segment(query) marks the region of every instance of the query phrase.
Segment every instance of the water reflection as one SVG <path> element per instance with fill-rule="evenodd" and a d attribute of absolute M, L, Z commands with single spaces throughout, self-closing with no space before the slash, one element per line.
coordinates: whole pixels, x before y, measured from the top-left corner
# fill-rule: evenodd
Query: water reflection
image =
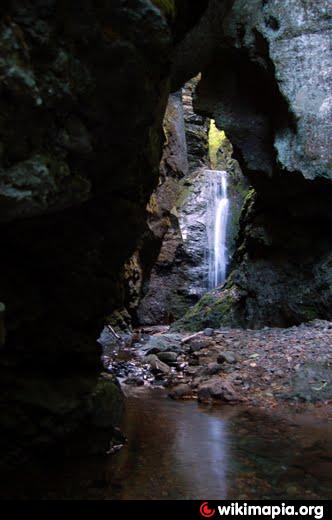
<path fill-rule="evenodd" d="M 144 400 L 131 398 L 128 403 L 127 420 L 125 427 L 129 437 L 129 447 L 117 456 L 117 461 L 113 463 L 113 481 L 122 482 L 121 487 L 116 494 L 116 498 L 127 499 L 164 499 L 195 498 L 203 496 L 209 498 L 212 492 L 214 497 L 225 498 L 227 494 L 227 479 L 228 445 L 227 421 L 199 412 L 196 403 L 175 403 L 165 398 L 153 396 Z"/>
<path fill-rule="evenodd" d="M 304 499 L 331 498 L 332 450 L 330 431 L 327 423 L 316 423 L 314 418 L 308 416 L 302 424 L 297 420 L 244 410 L 234 407 L 200 407 L 194 402 L 175 402 L 155 394 L 128 398 L 124 428 L 128 437 L 128 445 L 112 457 L 102 457 L 90 456 L 83 451 L 79 458 L 55 461 L 20 469 L 18 475 L 6 478 L 1 484 L 1 497 L 38 498 L 135 499 L 246 499 L 293 498 Z"/>
<path fill-rule="evenodd" d="M 188 495 L 199 497 L 203 496 L 209 498 L 212 492 L 221 499 L 227 498 L 227 470 L 229 455 L 228 423 L 225 419 L 221 418 L 217 421 L 215 417 L 201 413 L 197 414 L 193 408 L 191 415 L 192 420 L 189 425 L 182 421 L 180 416 L 180 423 L 176 425 L 175 430 L 174 457 L 176 460 L 176 466 L 181 471 L 185 478 L 185 485 Z"/>
<path fill-rule="evenodd" d="M 308 417 L 307 423 L 303 424 L 271 415 L 229 407 L 215 407 L 197 406 L 195 402 L 181 403 L 151 396 L 149 399 L 129 399 L 127 421 L 131 426 L 129 444 L 126 450 L 115 463 L 118 471 L 127 471 L 127 478 L 120 477 L 121 484 L 116 497 L 123 499 L 145 498 L 150 499 L 170 498 L 175 499 L 211 499 L 329 498 L 332 489 L 331 440 L 328 424 L 316 424 L 315 419 Z M 137 469 L 137 458 L 141 463 Z"/>

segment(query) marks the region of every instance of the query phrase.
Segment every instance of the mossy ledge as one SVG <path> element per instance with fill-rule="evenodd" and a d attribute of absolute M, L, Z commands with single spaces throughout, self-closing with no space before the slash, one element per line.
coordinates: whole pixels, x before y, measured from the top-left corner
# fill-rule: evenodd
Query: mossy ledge
<path fill-rule="evenodd" d="M 170 329 L 173 331 L 181 331 L 196 332 L 208 327 L 217 328 L 224 326 L 239 326 L 238 316 L 235 315 L 241 299 L 241 291 L 229 280 L 225 286 L 216 289 L 204 295 L 197 304 L 190 309 L 183 317 L 175 322 Z"/>

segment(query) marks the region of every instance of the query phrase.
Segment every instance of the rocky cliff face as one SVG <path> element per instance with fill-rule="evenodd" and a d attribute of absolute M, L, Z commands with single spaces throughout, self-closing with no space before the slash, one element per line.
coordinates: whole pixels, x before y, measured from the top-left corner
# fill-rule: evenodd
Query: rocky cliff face
<path fill-rule="evenodd" d="M 27 446 L 47 444 L 69 434 L 88 414 L 93 415 L 92 397 L 100 395 L 97 379 L 100 368 L 100 354 L 96 341 L 105 315 L 122 304 L 124 298 L 123 265 L 130 256 L 145 225 L 145 208 L 153 188 L 157 184 L 162 141 L 162 121 L 169 91 L 169 60 L 174 39 L 170 28 L 175 14 L 144 0 L 93 3 L 50 1 L 37 2 L 3 2 L 0 9 L 0 77 L 0 212 L 2 244 L 0 263 L 0 345 L 2 450 L 21 459 Z M 178 38 L 187 21 L 176 29 Z"/>
<path fill-rule="evenodd" d="M 178 284 L 177 275 L 173 275 L 175 268 L 175 258 L 181 245 L 181 235 L 175 210 L 176 202 L 180 192 L 183 180 L 189 172 L 183 108 L 181 93 L 170 94 L 163 124 L 166 139 L 160 166 L 159 184 L 152 194 L 147 207 L 147 226 L 141 237 L 139 245 L 130 261 L 127 270 L 128 274 L 126 307 L 130 312 L 134 322 L 149 323 L 158 323 L 164 321 L 168 321 L 171 310 L 166 303 Z"/>
<path fill-rule="evenodd" d="M 161 182 L 151 199 L 149 208 L 153 209 L 149 223 L 150 230 L 162 239 L 159 254 L 143 286 L 143 296 L 137 311 L 138 320 L 142 324 L 168 323 L 180 317 L 207 291 L 209 267 L 208 263 L 210 230 L 214 215 L 210 215 L 212 167 L 218 170 L 227 170 L 229 179 L 230 215 L 228 230 L 229 256 L 233 256 L 238 229 L 239 215 L 247 188 L 237 161 L 232 158 L 232 147 L 224 134 L 214 139 L 214 156 L 212 160 L 211 120 L 194 113 L 193 101 L 200 76 L 198 76 L 183 87 L 180 93 L 170 98 L 164 124 L 167 137 L 161 167 Z M 177 167 L 167 167 L 175 162 L 173 157 L 177 157 Z M 161 213 L 161 208 L 167 212 L 169 217 L 165 219 L 166 213 Z M 167 228 L 160 229 L 161 224 L 168 224 Z"/>
<path fill-rule="evenodd" d="M 150 264 L 145 277 L 141 300 L 137 312 L 138 321 L 143 324 L 168 323 L 182 315 L 189 306 L 194 304 L 201 293 L 197 293 L 194 287 L 203 283 L 201 273 L 194 273 L 195 265 L 202 263 L 201 252 L 193 249 L 188 248 L 180 214 L 192 191 L 194 179 L 202 168 L 208 166 L 208 119 L 194 114 L 192 103 L 194 89 L 198 80 L 192 80 L 182 90 L 170 97 L 164 123 L 166 138 L 160 169 L 161 175 L 160 184 L 153 194 L 148 206 L 150 217 L 148 223 L 150 231 L 159 241 L 157 254 Z M 143 247 L 146 242 L 146 236 L 142 241 Z M 199 237 L 195 238 L 199 246 Z M 197 191 L 201 185 L 197 184 Z M 189 241 L 193 238 L 191 233 Z"/>
<path fill-rule="evenodd" d="M 217 327 L 221 323 L 253 327 L 267 325 L 286 326 L 318 317 L 332 319 L 331 256 L 332 244 L 329 230 L 331 223 L 332 178 L 331 173 L 331 119 L 330 70 L 331 56 L 328 43 L 330 39 L 331 9 L 328 1 L 302 3 L 301 0 L 248 2 L 238 0 L 220 7 L 218 18 L 216 2 L 211 2 L 208 10 L 198 25 L 179 48 L 175 78 L 182 77 L 184 58 L 191 73 L 198 68 L 203 72 L 196 101 L 196 110 L 215 119 L 218 127 L 224 129 L 233 144 L 235 155 L 254 189 L 247 201 L 246 208 L 242 216 L 240 240 L 232 272 L 225 289 L 207 296 L 180 326 L 194 329 L 209 324 Z M 211 52 L 190 53 L 190 48 L 208 28 L 207 46 Z"/>

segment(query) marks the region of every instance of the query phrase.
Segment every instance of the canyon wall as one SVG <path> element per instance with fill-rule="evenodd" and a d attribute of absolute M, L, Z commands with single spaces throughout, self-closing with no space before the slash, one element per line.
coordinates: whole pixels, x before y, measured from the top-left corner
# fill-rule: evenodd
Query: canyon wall
<path fill-rule="evenodd" d="M 224 324 L 257 327 L 265 325 L 289 325 L 317 317 L 332 319 L 331 158 L 330 34 L 331 20 L 330 2 L 304 0 L 212 0 L 208 2 L 128 0 L 69 2 L 59 0 L 2 2 L 0 9 L 0 221 L 2 245 L 0 259 L 0 408 L 2 460 L 23 461 L 32 445 L 38 449 L 67 436 L 88 420 L 103 424 L 103 410 L 107 409 L 109 428 L 122 409 L 119 389 L 111 377 L 97 381 L 101 371 L 100 352 L 96 339 L 107 315 L 126 307 L 135 314 L 142 286 L 158 257 L 164 235 L 174 226 L 175 236 L 166 243 L 177 244 L 177 217 L 167 203 L 158 202 L 157 214 L 150 198 L 159 183 L 163 135 L 162 124 L 170 89 L 175 92 L 201 71 L 202 75 L 194 102 L 195 118 L 212 118 L 231 140 L 234 155 L 253 188 L 247 197 L 231 273 L 224 288 L 205 296 L 177 327 L 193 329 Z M 169 177 L 170 186 L 187 172 L 183 155 L 184 141 L 179 140 L 180 151 L 161 166 L 174 171 Z M 132 255 L 139 249 L 143 262 Z M 196 158 L 189 152 L 189 163 Z"/>
<path fill-rule="evenodd" d="M 209 241 L 214 218 L 211 212 L 211 191 L 212 167 L 216 170 L 227 170 L 230 201 L 230 216 L 227 228 L 228 256 L 233 256 L 239 226 L 239 217 L 247 187 L 237 161 L 232 158 L 232 146 L 224 134 L 214 130 L 217 134 L 213 160 L 211 156 L 211 119 L 195 114 L 193 102 L 200 75 L 186 84 L 179 92 L 170 97 L 164 123 L 166 138 L 160 170 L 160 184 L 153 194 L 148 207 L 150 214 L 148 222 L 150 230 L 156 238 L 162 239 L 155 260 L 150 259 L 151 270 L 140 269 L 141 277 L 137 276 L 140 281 L 141 298 L 135 315 L 139 324 L 171 323 L 179 318 L 201 298 L 208 288 L 209 260 L 212 245 Z M 142 249 L 146 248 L 146 235 L 142 241 Z M 145 257 L 139 252 L 140 261 Z M 129 299 L 129 306 L 133 299 Z"/>
<path fill-rule="evenodd" d="M 125 297 L 123 266 L 137 246 L 137 242 L 146 226 L 146 205 L 159 177 L 159 164 L 163 140 L 162 122 L 169 93 L 170 59 L 174 45 L 195 21 L 202 8 L 194 8 L 188 17 L 188 2 L 179 2 L 179 17 L 175 13 L 175 3 L 134 0 L 68 2 L 43 0 L 36 2 L 2 2 L 0 9 L 0 108 L 0 219 L 2 245 L 0 259 L 0 308 L 1 452 L 7 455 L 1 459 L 23 461 L 31 446 L 39 448 L 67 436 L 88 418 L 99 423 L 102 404 L 106 409 L 110 423 L 121 407 L 120 392 L 111 377 L 97 382 L 101 370 L 100 350 L 96 341 L 106 315 L 123 304 Z"/>
<path fill-rule="evenodd" d="M 164 123 L 165 132 L 167 137 L 160 169 L 161 173 L 160 185 L 153 194 L 148 207 L 151 213 L 149 226 L 155 235 L 160 227 L 160 212 L 162 208 L 167 211 L 167 226 L 159 236 L 162 240 L 151 271 L 147 272 L 142 289 L 142 298 L 136 313 L 140 324 L 168 323 L 183 315 L 185 311 L 197 301 L 204 291 L 204 275 L 202 268 L 204 261 L 204 246 L 203 242 L 205 227 L 204 217 L 205 215 L 204 198 L 200 201 L 198 196 L 204 189 L 204 169 L 209 167 L 208 138 L 209 119 L 195 115 L 192 107 L 193 93 L 198 81 L 193 79 L 177 94 L 171 95 Z M 193 214 L 196 210 L 200 215 L 200 220 L 196 220 Z M 177 168 L 173 168 L 174 156 L 177 160 Z M 186 214 L 191 220 L 185 219 Z"/>
<path fill-rule="evenodd" d="M 332 319 L 332 242 L 330 230 L 332 217 L 331 132 L 331 3 L 325 0 L 304 2 L 299 0 L 275 1 L 237 1 L 218 17 L 217 13 L 221 6 L 212 1 L 206 14 L 180 46 L 175 62 L 175 83 L 182 81 L 184 69 L 191 74 L 200 69 L 202 74 L 195 105 L 197 112 L 214 118 L 218 127 L 225 130 L 233 145 L 234 154 L 254 189 L 247 198 L 241 221 L 240 238 L 231 273 L 225 286 L 207 295 L 177 326 L 194 330 L 206 326 L 232 325 L 256 328 L 266 325 L 287 326 L 316 318 Z M 191 50 L 205 33 L 207 51 L 196 53 Z"/>

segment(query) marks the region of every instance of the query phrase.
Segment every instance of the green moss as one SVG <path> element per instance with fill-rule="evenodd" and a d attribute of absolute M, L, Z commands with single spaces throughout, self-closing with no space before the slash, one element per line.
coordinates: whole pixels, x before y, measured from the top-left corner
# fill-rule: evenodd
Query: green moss
<path fill-rule="evenodd" d="M 189 197 L 194 191 L 194 185 L 192 184 L 188 184 L 187 180 L 186 182 L 180 190 L 176 203 L 177 208 L 181 208 Z"/>
<path fill-rule="evenodd" d="M 225 141 L 226 137 L 225 132 L 220 130 L 217 128 L 214 120 L 210 120 L 209 139 L 209 155 L 212 168 L 217 169 L 218 165 L 218 151 Z"/>
<path fill-rule="evenodd" d="M 312 306 L 309 305 L 302 308 L 302 312 L 305 320 L 308 321 L 309 321 L 319 318 L 317 310 L 314 306 Z"/>
<path fill-rule="evenodd" d="M 232 315 L 233 307 L 235 303 L 230 284 L 222 294 L 218 293 L 208 293 L 202 297 L 200 301 L 185 314 L 184 317 L 179 320 L 172 325 L 171 329 L 175 331 L 186 331 L 195 332 L 203 329 L 207 327 L 218 328 L 221 326 L 229 326 L 233 324 Z"/>
<path fill-rule="evenodd" d="M 256 197 L 256 192 L 252 187 L 247 193 L 245 197 L 243 206 L 245 210 L 247 210 L 252 206 L 255 201 Z"/>

